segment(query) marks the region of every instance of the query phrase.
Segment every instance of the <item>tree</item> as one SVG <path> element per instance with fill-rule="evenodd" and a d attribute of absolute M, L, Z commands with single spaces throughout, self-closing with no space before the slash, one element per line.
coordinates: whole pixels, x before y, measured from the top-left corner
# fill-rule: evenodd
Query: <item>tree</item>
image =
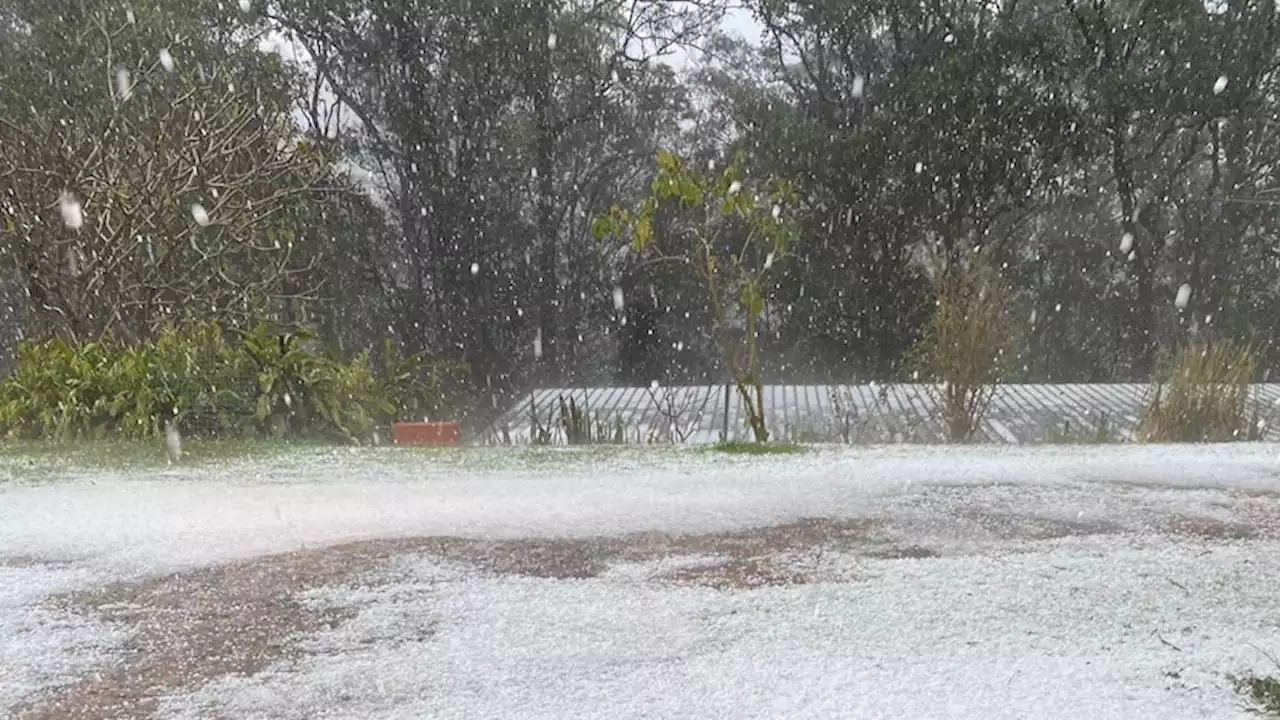
<path fill-rule="evenodd" d="M 702 282 L 714 321 L 713 331 L 719 341 L 725 366 L 742 400 L 746 421 L 757 443 L 769 440 L 764 407 L 758 334 L 760 318 L 764 315 L 771 268 L 789 252 L 798 231 L 793 217 L 799 200 L 791 183 L 777 178 L 748 186 L 742 158 L 715 177 L 688 167 L 672 152 L 658 151 L 656 176 L 651 184 L 649 194 L 634 212 L 617 207 L 596 220 L 595 231 L 601 237 L 629 232 L 635 253 L 648 253 L 651 262 L 673 262 L 691 267 Z M 664 211 L 676 213 L 665 223 L 658 216 Z M 660 237 L 654 227 L 661 222 L 665 228 Z"/>
<path fill-rule="evenodd" d="M 1121 1 L 1083 3 L 1063 0 L 1063 12 L 1056 21 L 1057 33 L 1048 39 L 1059 47 L 1058 56 L 1076 77 L 1073 100 L 1083 108 L 1083 128 L 1092 135 L 1104 161 L 1110 190 L 1126 252 L 1116 255 L 1112 271 L 1123 277 L 1113 290 L 1120 296 L 1125 318 L 1117 329 L 1127 351 L 1126 363 L 1136 375 L 1150 372 L 1160 335 L 1158 280 L 1179 245 L 1200 256 L 1209 239 L 1201 237 L 1170 243 L 1187 219 L 1194 223 L 1201 192 L 1222 192 L 1219 160 L 1225 152 L 1220 118 L 1234 116 L 1259 96 L 1256 90 L 1274 70 L 1278 36 L 1275 4 L 1269 0 L 1224 3 L 1220 10 L 1195 2 L 1156 3 Z M 1193 190 L 1194 178 L 1207 163 L 1213 166 L 1208 187 Z M 1213 250 L 1234 254 L 1228 246 Z M 1199 267 L 1203 261 L 1192 258 L 1191 265 Z"/>
<path fill-rule="evenodd" d="M 698 23 L 714 15 L 717 2 L 684 9 L 651 0 L 542 1 L 529 3 L 469 0 L 430 3 L 419 0 L 280 0 L 269 13 L 275 25 L 297 40 L 339 105 L 354 118 L 349 136 L 355 162 L 372 171 L 374 188 L 398 237 L 383 253 L 396 302 L 397 329 L 408 344 L 464 353 L 480 378 L 498 390 L 522 384 L 531 367 L 545 381 L 574 377 L 573 363 L 595 360 L 576 356 L 576 346 L 595 347 L 595 343 L 561 343 L 563 335 L 592 335 L 608 317 L 607 262 L 595 243 L 586 244 L 587 220 L 635 189 L 638 172 L 680 102 L 679 84 L 648 61 L 695 33 Z"/>
<path fill-rule="evenodd" d="M 337 188 L 325 158 L 300 142 L 287 114 L 287 79 L 278 61 L 254 52 L 221 51 L 208 44 L 220 34 L 187 25 L 190 34 L 172 43 L 166 42 L 175 22 L 171 6 L 126 14 L 94 4 L 62 8 L 24 8 L 25 31 L 6 35 L 7 72 L 0 95 L 0 138 L 7 150 L 0 162 L 0 197 L 9 255 L 42 327 L 76 336 L 95 336 L 108 329 L 138 339 L 177 315 L 259 317 L 277 310 L 285 299 L 311 297 L 307 265 L 297 261 L 299 212 L 310 196 Z M 76 104 L 65 102 L 65 92 L 79 92 Z M 33 89 L 49 85 L 54 96 Z"/>
<path fill-rule="evenodd" d="M 751 4 L 767 32 L 762 51 L 730 47 L 728 59 L 704 76 L 722 114 L 735 124 L 731 145 L 774 174 L 793 179 L 813 205 L 793 258 L 780 269 L 780 305 L 790 311 L 778 321 L 780 347 L 802 347 L 815 361 L 809 372 L 824 377 L 891 377 L 924 324 L 931 290 L 917 260 L 924 253 L 959 258 L 977 246 L 1010 246 L 1052 182 L 1074 143 L 1069 106 L 1053 90 L 1058 79 L 1053 59 L 1036 49 L 1042 31 L 1033 13 L 1014 3 L 997 12 L 989 3 L 929 4 L 890 2 L 866 6 L 804 0 L 792 3 L 764 0 Z"/>

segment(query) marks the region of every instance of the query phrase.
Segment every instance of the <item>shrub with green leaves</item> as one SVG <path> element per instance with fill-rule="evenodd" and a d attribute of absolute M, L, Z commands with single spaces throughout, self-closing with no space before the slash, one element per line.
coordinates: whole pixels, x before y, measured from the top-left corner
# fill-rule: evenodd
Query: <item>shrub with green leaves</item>
<path fill-rule="evenodd" d="M 381 372 L 376 372 L 367 350 L 349 360 L 309 348 L 314 338 L 306 329 L 280 333 L 264 323 L 226 334 L 216 322 L 196 322 L 162 328 L 150 342 L 129 345 L 110 337 L 71 343 L 60 338 L 19 344 L 17 368 L 0 383 L 0 427 L 11 437 L 63 441 L 117 437 L 136 439 L 154 436 L 171 420 L 184 435 L 230 437 L 319 437 L 358 442 L 394 420 L 444 411 L 443 378 L 465 371 L 461 366 L 432 361 L 422 354 L 401 356 L 389 341 L 383 349 Z"/>

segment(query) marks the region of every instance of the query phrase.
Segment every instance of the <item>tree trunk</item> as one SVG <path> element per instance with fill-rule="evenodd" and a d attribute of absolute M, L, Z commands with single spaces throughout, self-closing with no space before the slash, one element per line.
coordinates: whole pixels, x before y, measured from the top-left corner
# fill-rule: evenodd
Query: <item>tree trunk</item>
<path fill-rule="evenodd" d="M 553 125 L 553 112 L 552 61 L 550 43 L 534 50 L 540 53 L 533 95 L 536 109 L 536 150 L 535 163 L 538 196 L 537 231 L 538 252 L 537 256 L 538 282 L 537 320 L 541 341 L 541 375 L 545 381 L 558 382 L 561 376 L 558 320 L 557 315 L 559 294 L 558 275 L 558 231 L 555 210 L 555 133 Z M 550 11 L 546 14 L 548 33 L 550 33 Z"/>
<path fill-rule="evenodd" d="M 1135 283 L 1133 304 L 1127 309 L 1124 330 L 1127 334 L 1125 345 L 1130 351 L 1131 375 L 1148 374 L 1152 368 L 1154 319 L 1154 262 L 1156 253 L 1155 238 L 1146 237 L 1138 217 L 1138 201 L 1132 166 L 1128 153 L 1127 122 L 1122 110 L 1116 108 L 1112 113 L 1109 130 L 1111 145 L 1111 162 L 1115 180 L 1117 195 L 1121 205 L 1121 228 L 1132 237 L 1134 258 L 1130 263 Z"/>

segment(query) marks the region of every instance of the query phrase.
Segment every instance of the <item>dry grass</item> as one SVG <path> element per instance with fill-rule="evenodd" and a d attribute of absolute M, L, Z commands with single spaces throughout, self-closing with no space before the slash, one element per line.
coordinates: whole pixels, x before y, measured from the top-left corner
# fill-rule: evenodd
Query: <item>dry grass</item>
<path fill-rule="evenodd" d="M 1257 365 L 1256 353 L 1249 345 L 1227 340 L 1211 343 L 1199 343 L 1186 346 L 1160 365 L 1153 383 L 1153 397 L 1137 427 L 1138 439 L 1148 442 L 1224 442 L 1251 438 L 1252 423 L 1248 413 L 1251 385 Z"/>
<path fill-rule="evenodd" d="M 935 383 L 935 398 L 947 438 L 950 442 L 965 442 L 973 438 L 993 399 L 997 386 L 1010 368 L 1016 348 L 1017 332 L 1012 316 L 1010 292 L 999 276 L 984 265 L 971 267 L 951 267 L 939 273 L 935 282 L 936 307 L 920 344 L 916 349 L 916 366 Z"/>

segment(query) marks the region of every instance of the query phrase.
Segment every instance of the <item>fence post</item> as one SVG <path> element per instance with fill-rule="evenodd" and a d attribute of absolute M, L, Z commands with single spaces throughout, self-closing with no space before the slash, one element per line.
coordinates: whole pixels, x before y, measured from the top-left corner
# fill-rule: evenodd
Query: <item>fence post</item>
<path fill-rule="evenodd" d="M 731 383 L 726 382 L 725 387 L 725 395 L 723 421 L 722 442 L 729 443 L 729 419 L 730 405 Z"/>

